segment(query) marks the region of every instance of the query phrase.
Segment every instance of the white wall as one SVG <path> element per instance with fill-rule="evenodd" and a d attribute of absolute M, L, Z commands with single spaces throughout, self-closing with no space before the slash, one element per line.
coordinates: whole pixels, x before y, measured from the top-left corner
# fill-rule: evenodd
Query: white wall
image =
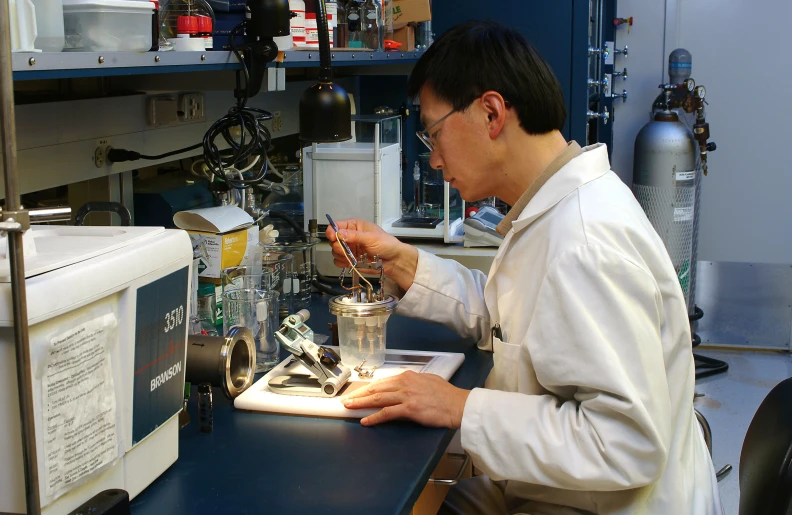
<path fill-rule="evenodd" d="M 620 30 L 617 47 L 629 44 L 631 54 L 626 61 L 631 76 L 626 87 L 631 95 L 628 104 L 616 107 L 618 115 L 614 124 L 614 169 L 625 179 L 624 168 L 631 170 L 634 139 L 646 119 L 659 83 L 667 80 L 665 68 L 668 52 L 680 46 L 689 50 L 693 57 L 693 79 L 707 87 L 708 111 L 712 140 L 718 144 L 718 150 L 709 156 L 710 174 L 703 181 L 698 259 L 705 261 L 730 261 L 764 263 L 792 263 L 792 230 L 788 227 L 792 216 L 792 173 L 784 152 L 790 144 L 792 113 L 792 58 L 792 33 L 787 25 L 792 16 L 792 3 L 788 0 L 671 0 L 661 1 L 618 0 L 618 15 L 636 17 L 630 34 Z"/>
<path fill-rule="evenodd" d="M 663 52 L 665 6 L 663 1 L 633 0 L 617 0 L 617 13 L 619 17 L 634 16 L 634 24 L 629 33 L 625 27 L 617 29 L 615 46 L 620 49 L 628 44 L 629 52 L 628 57 L 615 56 L 615 70 L 628 69 L 628 78 L 625 82 L 618 78 L 614 82 L 614 91 L 620 92 L 625 88 L 628 92 L 628 100 L 624 103 L 620 100 L 614 100 L 614 110 L 612 168 L 626 184 L 632 184 L 634 143 L 637 133 L 648 122 L 652 104 L 659 91 L 657 85 L 668 80 L 663 78 L 665 58 Z"/>

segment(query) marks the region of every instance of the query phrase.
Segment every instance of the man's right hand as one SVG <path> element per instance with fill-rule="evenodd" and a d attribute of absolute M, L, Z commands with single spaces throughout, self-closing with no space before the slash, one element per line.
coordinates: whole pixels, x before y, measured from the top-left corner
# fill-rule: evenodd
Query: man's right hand
<path fill-rule="evenodd" d="M 401 242 L 393 236 L 388 234 L 378 226 L 370 222 L 358 219 L 350 219 L 337 222 L 338 228 L 353 254 L 357 257 L 365 253 L 370 257 L 377 255 L 382 261 L 385 275 L 392 279 L 405 291 L 412 285 L 417 268 L 418 252 L 416 248 Z M 328 227 L 325 234 L 332 245 L 332 252 L 335 265 L 340 268 L 348 268 L 349 264 L 342 246 L 338 240 L 332 227 Z"/>

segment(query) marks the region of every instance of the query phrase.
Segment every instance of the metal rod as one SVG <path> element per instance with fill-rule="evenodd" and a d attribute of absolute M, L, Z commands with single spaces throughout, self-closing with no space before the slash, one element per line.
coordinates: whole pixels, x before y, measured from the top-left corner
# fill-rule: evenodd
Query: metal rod
<path fill-rule="evenodd" d="M 8 236 L 13 315 L 20 414 L 22 432 L 23 454 L 27 510 L 28 514 L 39 515 L 41 511 L 39 492 L 38 464 L 36 451 L 32 384 L 26 296 L 22 232 L 9 232 Z M 0 117 L 2 121 L 0 129 L 0 138 L 2 142 L 5 188 L 5 210 L 16 211 L 22 208 L 18 184 L 14 104 L 13 81 L 11 58 L 10 23 L 9 2 L 0 2 Z"/>
<path fill-rule="evenodd" d="M 62 222 L 71 222 L 72 212 L 71 207 L 55 207 L 57 208 L 52 208 L 30 209 L 29 214 L 31 223 Z"/>

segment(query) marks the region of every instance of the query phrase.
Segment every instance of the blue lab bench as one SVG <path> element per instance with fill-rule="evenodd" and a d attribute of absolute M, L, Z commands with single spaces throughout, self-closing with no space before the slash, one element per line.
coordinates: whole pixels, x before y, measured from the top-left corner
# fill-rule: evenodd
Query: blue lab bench
<path fill-rule="evenodd" d="M 213 391 L 214 431 L 210 434 L 199 433 L 197 397 L 194 386 L 188 409 L 192 422 L 180 430 L 179 455 L 177 462 L 132 502 L 132 515 L 225 514 L 404 514 L 409 513 L 454 435 L 454 430 L 421 427 L 410 422 L 397 422 L 371 428 L 362 427 L 357 420 L 289 416 L 236 410 L 216 387 Z M 465 353 L 465 361 L 450 381 L 456 386 L 468 389 L 482 385 L 492 365 L 491 353 L 477 350 L 475 342 L 463 339 L 444 327 L 393 315 L 388 322 L 388 347 L 395 348 Z M 308 324 L 319 334 L 329 334 L 327 324 L 335 319 L 327 310 L 328 297 L 315 295 Z"/>

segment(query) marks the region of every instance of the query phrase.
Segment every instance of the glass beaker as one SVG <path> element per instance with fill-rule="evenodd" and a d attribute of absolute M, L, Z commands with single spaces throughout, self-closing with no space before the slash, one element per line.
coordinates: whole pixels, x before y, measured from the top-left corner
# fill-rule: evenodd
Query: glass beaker
<path fill-rule="evenodd" d="M 359 367 L 364 370 L 372 371 L 380 367 L 385 363 L 386 347 L 386 324 L 390 315 L 395 309 L 398 301 L 394 296 L 388 296 L 382 301 L 358 303 L 354 302 L 350 296 L 340 296 L 330 300 L 329 307 L 331 314 L 337 314 L 340 355 L 343 363 L 353 369 Z"/>
<path fill-rule="evenodd" d="M 286 253 L 292 256 L 291 273 L 282 283 L 281 294 L 282 302 L 281 313 L 284 317 L 297 311 L 310 307 L 312 286 L 314 259 L 314 248 L 320 240 L 315 237 L 309 237 L 307 243 L 301 240 L 285 241 L 276 241 L 275 243 L 262 245 L 265 253 L 269 251 Z M 285 298 L 289 297 L 290 307 L 286 306 Z"/>
<path fill-rule="evenodd" d="M 236 289 L 246 289 L 271 290 L 273 286 L 272 273 L 270 270 L 264 270 L 262 265 L 252 265 L 248 266 L 239 266 L 226 268 L 221 271 L 222 291 L 224 292 Z"/>
<path fill-rule="evenodd" d="M 225 336 L 229 335 L 232 328 L 237 327 L 245 327 L 253 333 L 256 349 L 256 373 L 266 372 L 273 368 L 279 361 L 279 344 L 275 334 L 280 325 L 278 310 L 278 292 L 253 289 L 237 289 L 228 291 L 223 294 L 223 330 Z"/>
<path fill-rule="evenodd" d="M 278 249 L 268 248 L 262 244 L 259 244 L 262 266 L 262 270 L 270 274 L 271 285 L 270 290 L 278 292 L 279 296 L 279 305 L 282 318 L 293 312 L 291 291 L 295 274 L 293 264 L 294 259 L 291 253 Z"/>
<path fill-rule="evenodd" d="M 423 192 L 422 199 L 422 209 L 425 216 L 439 218 L 443 218 L 444 200 L 444 183 L 442 170 L 433 169 L 430 164 L 430 153 L 421 153 L 419 159 L 421 164 L 422 178 L 422 188 Z"/>
<path fill-rule="evenodd" d="M 205 331 L 208 336 L 217 336 L 217 327 L 218 323 L 217 318 L 216 293 L 214 284 L 208 283 L 199 283 L 198 289 L 197 310 L 198 308 L 197 316 L 202 331 Z"/>

